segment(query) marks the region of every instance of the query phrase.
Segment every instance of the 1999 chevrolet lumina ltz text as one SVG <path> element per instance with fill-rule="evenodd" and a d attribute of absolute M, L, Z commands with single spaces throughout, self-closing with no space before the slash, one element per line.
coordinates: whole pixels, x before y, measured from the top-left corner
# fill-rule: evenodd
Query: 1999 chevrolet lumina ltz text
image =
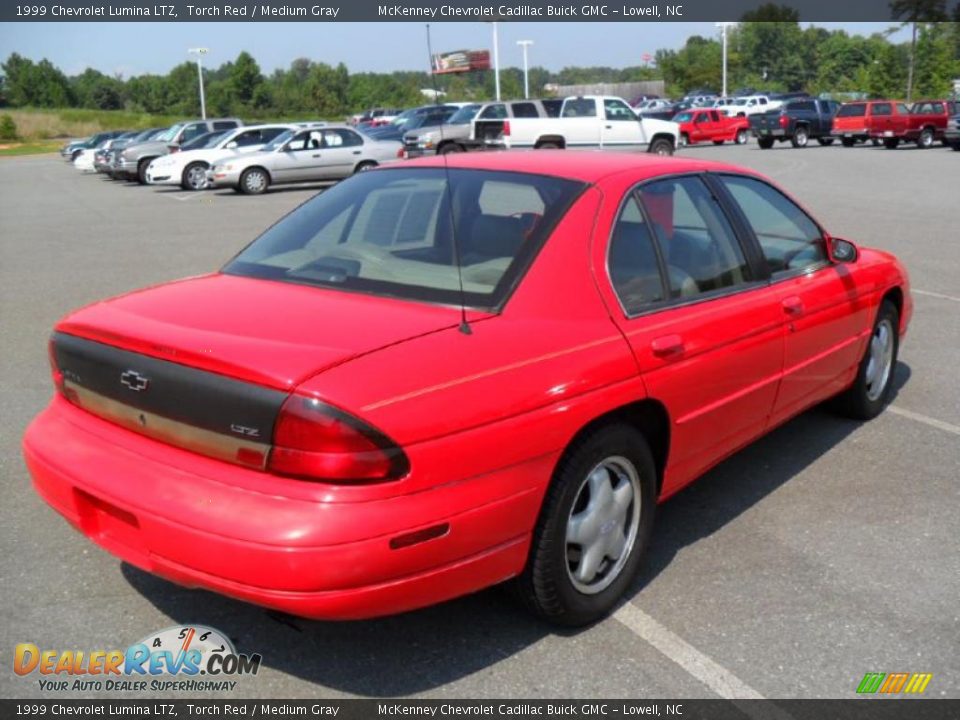
<path fill-rule="evenodd" d="M 830 236 L 805 210 L 765 177 L 727 164 L 643 155 L 542 152 L 480 153 L 419 160 L 354 176 L 304 204 L 264 233 L 218 272 L 146 289 L 82 308 L 58 322 L 49 345 L 56 395 L 24 435 L 24 453 L 38 492 L 86 536 L 130 563 L 175 581 L 312 618 L 347 619 L 402 612 L 511 580 L 532 610 L 557 623 L 582 626 L 608 613 L 636 575 L 651 533 L 656 506 L 727 456 L 802 411 L 829 398 L 851 416 L 867 420 L 881 411 L 891 392 L 892 370 L 913 310 L 907 274 L 895 257 Z"/>

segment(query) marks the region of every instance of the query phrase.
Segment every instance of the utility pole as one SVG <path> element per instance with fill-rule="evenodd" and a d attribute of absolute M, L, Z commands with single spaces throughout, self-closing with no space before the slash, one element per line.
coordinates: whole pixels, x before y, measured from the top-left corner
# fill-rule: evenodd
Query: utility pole
<path fill-rule="evenodd" d="M 719 22 L 715 25 L 721 29 L 722 39 L 722 88 L 721 97 L 726 97 L 728 90 L 728 39 L 727 35 L 728 27 L 735 23 L 725 22 Z"/>
<path fill-rule="evenodd" d="M 535 43 L 531 40 L 519 40 L 516 44 L 522 47 L 523 55 L 524 87 L 524 95 L 525 99 L 529 99 L 529 78 L 528 55 L 528 48 Z"/>
<path fill-rule="evenodd" d="M 206 120 L 205 98 L 204 91 L 204 84 L 202 72 L 202 56 L 209 53 L 210 49 L 201 47 L 188 49 L 188 53 L 197 55 L 197 66 L 199 82 L 199 91 L 201 110 L 201 116 L 203 120 Z"/>
<path fill-rule="evenodd" d="M 501 99 L 500 79 L 499 68 L 499 51 L 498 28 L 498 23 L 494 21 L 492 22 L 493 30 L 493 53 L 494 63 L 495 85 L 495 98 L 498 103 Z"/>

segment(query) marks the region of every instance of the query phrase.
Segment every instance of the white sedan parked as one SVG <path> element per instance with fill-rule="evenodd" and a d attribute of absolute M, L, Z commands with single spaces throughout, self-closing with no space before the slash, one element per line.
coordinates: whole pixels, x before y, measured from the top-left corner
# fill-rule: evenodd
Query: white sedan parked
<path fill-rule="evenodd" d="M 279 136 L 259 152 L 240 156 L 219 162 L 212 167 L 207 176 L 214 187 L 230 187 L 247 194 L 258 194 L 275 184 L 334 181 L 402 157 L 403 147 L 400 142 L 375 140 L 345 125 L 309 129 L 291 130 Z"/>
<path fill-rule="evenodd" d="M 207 172 L 211 166 L 218 162 L 245 153 L 256 152 L 285 132 L 296 129 L 297 124 L 265 124 L 253 126 L 243 126 L 229 131 L 215 138 L 207 146 L 196 149 L 176 152 L 158 157 L 150 163 L 146 173 L 147 183 L 157 185 L 180 185 L 183 189 L 194 191 L 208 188 Z"/>

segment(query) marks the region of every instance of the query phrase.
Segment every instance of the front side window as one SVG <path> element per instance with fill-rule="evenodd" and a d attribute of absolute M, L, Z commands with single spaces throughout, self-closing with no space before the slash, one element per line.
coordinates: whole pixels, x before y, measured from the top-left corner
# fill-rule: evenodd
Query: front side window
<path fill-rule="evenodd" d="M 532 103 L 526 102 L 521 103 L 513 103 L 511 107 L 514 117 L 521 118 L 535 118 L 539 116 L 536 106 Z"/>
<path fill-rule="evenodd" d="M 612 285 L 626 313 L 633 316 L 646 307 L 665 299 L 664 289 L 652 233 L 643 216 L 635 196 L 631 194 L 617 220 L 611 236 L 607 260 L 608 271 Z"/>
<path fill-rule="evenodd" d="M 891 115 L 893 111 L 890 103 L 875 103 L 872 107 L 871 111 L 871 115 L 876 116 L 887 116 Z"/>
<path fill-rule="evenodd" d="M 183 144 L 188 142 L 202 135 L 207 133 L 207 127 L 205 123 L 195 123 L 185 127 L 180 138 L 180 143 Z"/>
<path fill-rule="evenodd" d="M 806 213 L 780 192 L 771 186 L 758 180 L 742 176 L 726 175 L 722 180 L 743 213 L 759 242 L 766 262 L 772 274 L 797 271 L 823 263 L 827 258 L 821 230 Z"/>
<path fill-rule="evenodd" d="M 496 104 L 485 107 L 481 112 L 479 116 L 480 119 L 505 119 L 508 115 L 506 108 L 503 104 Z"/>
<path fill-rule="evenodd" d="M 436 168 L 394 168 L 356 175 L 313 198 L 269 229 L 224 268 L 224 273 L 389 296 L 459 305 L 461 277 L 465 302 L 471 307 L 496 308 L 503 303 L 557 223 L 583 189 L 583 183 L 552 177 L 518 173 Z"/>
<path fill-rule="evenodd" d="M 640 195 L 666 266 L 670 296 L 674 299 L 692 297 L 732 287 L 752 280 L 750 269 L 731 225 L 702 179 L 698 177 L 669 178 L 641 186 Z"/>
<path fill-rule="evenodd" d="M 606 99 L 604 101 L 605 119 L 611 121 L 636 121 L 636 114 L 624 103 L 615 99 Z"/>

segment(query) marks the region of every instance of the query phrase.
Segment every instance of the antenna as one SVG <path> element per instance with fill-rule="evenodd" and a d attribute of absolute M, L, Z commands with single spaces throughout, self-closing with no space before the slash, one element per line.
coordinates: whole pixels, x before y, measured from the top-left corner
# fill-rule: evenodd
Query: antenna
<path fill-rule="evenodd" d="M 461 321 L 458 330 L 465 335 L 472 335 L 472 330 L 467 320 L 465 291 L 463 281 L 460 247 L 457 232 L 457 226 L 453 203 L 452 181 L 446 154 L 442 154 L 443 166 L 446 178 L 446 192 L 448 205 L 450 209 L 451 233 L 451 239 L 457 271 L 460 300 Z M 430 72 L 435 104 L 439 104 L 439 94 L 432 50 L 430 30 L 430 24 L 426 23 L 426 36 L 430 65 Z M 438 148 L 442 146 L 444 130 L 442 121 L 439 126 L 440 140 L 437 144 Z"/>

